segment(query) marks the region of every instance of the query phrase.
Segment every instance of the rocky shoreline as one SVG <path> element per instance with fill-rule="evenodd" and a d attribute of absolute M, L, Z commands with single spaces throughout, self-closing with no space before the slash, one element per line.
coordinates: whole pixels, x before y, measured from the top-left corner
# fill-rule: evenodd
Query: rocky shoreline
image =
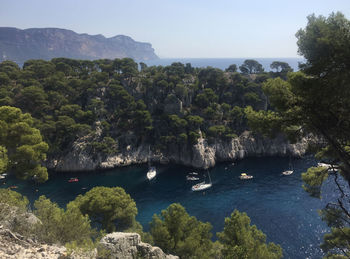
<path fill-rule="evenodd" d="M 152 151 L 151 162 L 165 164 L 172 163 L 179 164 L 196 168 L 205 169 L 212 167 L 218 162 L 239 160 L 247 157 L 260 156 L 288 156 L 299 157 L 305 154 L 308 148 L 308 144 L 314 140 L 312 137 L 307 137 L 295 144 L 290 144 L 286 138 L 282 136 L 271 139 L 250 133 L 246 131 L 237 138 L 226 141 L 219 140 L 209 144 L 208 140 L 201 138 L 196 145 L 191 146 L 187 145 L 171 145 L 166 152 Z M 121 152 L 110 156 L 105 156 L 93 152 L 88 147 L 87 139 L 81 139 L 74 142 L 70 151 L 62 156 L 49 159 L 46 164 L 47 168 L 57 171 L 91 171 L 95 170 L 108 169 L 136 164 L 148 163 L 148 144 L 142 144 L 138 146 L 129 146 Z"/>

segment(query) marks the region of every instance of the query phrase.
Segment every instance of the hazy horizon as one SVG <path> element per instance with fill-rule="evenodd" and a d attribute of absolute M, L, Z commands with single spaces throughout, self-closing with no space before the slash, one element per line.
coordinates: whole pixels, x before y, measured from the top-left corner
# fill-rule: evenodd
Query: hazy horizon
<path fill-rule="evenodd" d="M 31 1 L 21 0 L 2 0 L 0 11 L 0 27 L 15 27 L 20 29 L 35 28 L 60 28 L 93 35 L 103 34 L 106 38 L 118 35 L 127 35 L 137 41 L 151 43 L 157 55 L 162 58 L 298 58 L 295 34 L 300 28 L 304 28 L 307 23 L 307 16 L 311 14 L 328 16 L 331 12 L 341 11 L 348 19 L 350 15 L 350 0 L 314 0 L 304 1 L 300 0 L 288 1 L 267 0 L 263 1 L 253 0 L 248 4 L 240 1 L 220 0 L 214 2 L 209 0 L 203 0 L 199 2 L 194 0 L 151 0 L 147 1 L 135 0 L 103 0 L 99 1 L 87 0 L 65 0 L 57 1 L 35 0 Z"/>

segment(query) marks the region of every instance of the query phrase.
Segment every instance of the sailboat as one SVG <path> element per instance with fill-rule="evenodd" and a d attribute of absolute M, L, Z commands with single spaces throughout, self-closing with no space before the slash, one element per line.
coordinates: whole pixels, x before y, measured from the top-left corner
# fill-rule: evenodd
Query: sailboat
<path fill-rule="evenodd" d="M 291 156 L 288 158 L 290 158 L 289 161 L 289 170 L 283 171 L 282 174 L 283 175 L 287 176 L 293 174 L 294 171 L 293 170 L 291 158 Z"/>
<path fill-rule="evenodd" d="M 192 186 L 192 191 L 200 191 L 205 190 L 212 187 L 212 184 L 209 172 L 208 170 L 209 181 L 211 182 L 207 183 L 204 181 Z"/>
<path fill-rule="evenodd" d="M 148 160 L 148 164 L 149 170 L 148 168 L 147 176 L 148 180 L 152 180 L 156 175 L 156 168 L 151 166 L 150 151 L 150 145 L 149 147 L 149 153 Z"/>

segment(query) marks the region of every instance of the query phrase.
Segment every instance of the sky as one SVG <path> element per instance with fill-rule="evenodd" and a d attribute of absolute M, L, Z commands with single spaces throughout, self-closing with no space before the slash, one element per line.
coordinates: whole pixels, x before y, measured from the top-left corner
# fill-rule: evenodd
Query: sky
<path fill-rule="evenodd" d="M 350 0 L 252 0 L 248 1 L 236 0 L 0 0 L 0 27 L 14 27 L 22 29 L 31 28 L 43 28 L 52 27 L 69 29 L 78 33 L 99 34 L 109 37 L 121 34 L 129 36 L 138 41 L 151 43 L 157 55 L 162 58 L 253 58 L 298 57 L 295 33 L 301 28 L 305 28 L 307 21 L 307 16 L 311 14 L 328 16 L 332 12 L 340 11 L 350 20 Z"/>

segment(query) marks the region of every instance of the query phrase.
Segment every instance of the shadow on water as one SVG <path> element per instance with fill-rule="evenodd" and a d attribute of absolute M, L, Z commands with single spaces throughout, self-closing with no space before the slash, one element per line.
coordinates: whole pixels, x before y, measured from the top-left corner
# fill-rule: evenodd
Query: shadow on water
<path fill-rule="evenodd" d="M 284 176 L 280 173 L 287 169 L 289 162 L 288 158 L 269 157 L 271 158 L 248 158 L 237 162 L 233 165 L 229 163 L 222 163 L 211 169 L 210 174 L 213 184 L 212 188 L 202 192 L 192 192 L 191 187 L 195 182 L 186 180 L 186 175 L 195 170 L 187 167 L 175 165 L 157 165 L 157 177 L 151 181 L 146 179 L 147 165 L 132 166 L 105 171 L 78 173 L 51 173 L 50 178 L 45 184 L 39 185 L 26 182 L 22 182 L 10 177 L 1 186 L 5 188 L 14 185 L 18 186 L 17 190 L 28 197 L 31 203 L 41 195 L 45 195 L 63 207 L 78 195 L 83 194 L 95 186 L 122 187 L 127 191 L 136 202 L 138 209 L 137 219 L 147 231 L 153 214 L 158 214 L 172 203 L 177 202 L 182 204 L 190 214 L 202 221 L 209 221 L 213 226 L 213 234 L 222 230 L 224 225 L 224 218 L 229 216 L 235 209 L 246 212 L 253 223 L 267 235 L 267 240 L 280 244 L 284 250 L 284 258 L 319 258 L 323 255 L 318 245 L 322 242 L 322 235 L 329 230 L 318 216 L 317 210 L 323 207 L 326 202 L 310 197 L 302 188 L 301 173 L 317 162 L 311 157 L 293 160 L 294 172 L 291 176 Z M 250 180 L 240 180 L 239 176 L 243 171 L 255 177 Z M 196 170 L 200 178 L 208 181 L 205 170 Z M 79 177 L 79 182 L 68 183 L 70 177 Z M 329 189 L 324 197 L 332 196 L 333 190 Z"/>

